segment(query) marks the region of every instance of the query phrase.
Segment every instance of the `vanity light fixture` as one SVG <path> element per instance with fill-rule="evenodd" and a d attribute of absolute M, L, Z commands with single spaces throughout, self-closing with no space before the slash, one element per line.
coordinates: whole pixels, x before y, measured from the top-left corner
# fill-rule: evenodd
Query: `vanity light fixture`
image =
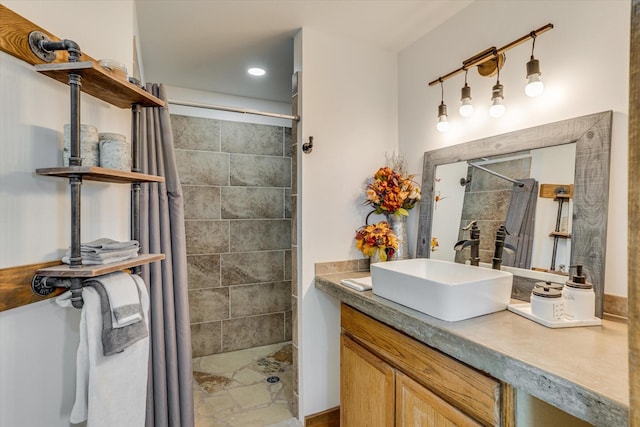
<path fill-rule="evenodd" d="M 532 46 L 532 51 L 531 55 L 530 60 L 526 65 L 527 73 L 527 77 L 528 82 L 525 88 L 525 92 L 527 96 L 531 97 L 535 97 L 541 94 L 544 88 L 543 82 L 539 79 L 541 74 L 539 60 L 534 58 L 534 51 L 536 38 L 536 34 L 532 32 L 530 37 L 533 39 Z"/>
<path fill-rule="evenodd" d="M 256 67 L 252 67 L 247 70 L 248 74 L 259 77 L 259 76 L 263 76 L 267 73 L 266 72 L 263 68 Z"/>
<path fill-rule="evenodd" d="M 497 66 L 497 80 L 495 84 L 492 89 L 492 104 L 489 109 L 489 113 L 491 117 L 497 118 L 501 117 L 504 113 L 506 108 L 503 102 L 504 98 L 503 89 L 503 85 L 501 84 L 499 79 L 500 75 L 499 71 L 500 67 Z M 496 64 L 498 60 L 498 56 L 496 56 Z"/>
<path fill-rule="evenodd" d="M 497 73 L 498 77 L 496 83 L 492 88 L 491 106 L 489 110 L 491 117 L 501 117 L 505 111 L 503 86 L 499 79 L 499 73 L 504 63 L 506 51 L 527 41 L 533 39 L 531 59 L 527 64 L 527 74 L 528 84 L 525 90 L 528 96 L 538 96 L 542 91 L 543 85 L 540 79 L 540 63 L 533 55 L 536 37 L 545 32 L 554 28 L 553 24 L 549 23 L 515 40 L 500 48 L 491 47 L 463 61 L 463 66 L 428 83 L 429 86 L 442 85 L 444 81 L 464 71 L 465 75 L 465 84 L 461 92 L 461 100 L 460 113 L 464 118 L 472 115 L 473 107 L 471 103 L 470 88 L 467 83 L 467 73 L 469 68 L 476 67 L 481 76 L 490 77 Z M 442 99 L 438 109 L 438 123 L 437 128 L 443 133 L 448 127 L 446 106 Z"/>
<path fill-rule="evenodd" d="M 447 107 L 444 103 L 443 97 L 444 97 L 443 83 L 444 82 L 440 81 L 441 87 L 441 103 L 438 107 L 438 120 L 436 128 L 439 132 L 446 132 L 449 128 L 449 124 L 447 120 Z"/>
<path fill-rule="evenodd" d="M 459 112 L 461 116 L 466 118 L 471 116 L 473 112 L 473 106 L 471 102 L 471 89 L 467 83 L 467 78 L 468 68 L 465 71 L 465 84 L 461 91 L 461 104 L 459 108 Z"/>

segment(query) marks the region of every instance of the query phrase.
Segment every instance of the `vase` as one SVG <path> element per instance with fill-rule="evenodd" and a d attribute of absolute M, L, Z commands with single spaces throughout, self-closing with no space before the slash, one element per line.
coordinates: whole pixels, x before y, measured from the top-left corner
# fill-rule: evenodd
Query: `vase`
<path fill-rule="evenodd" d="M 408 217 L 403 215 L 392 215 L 386 215 L 390 227 L 396 236 L 398 241 L 398 248 L 394 254 L 392 260 L 408 259 L 409 257 L 408 243 L 407 220 Z"/>

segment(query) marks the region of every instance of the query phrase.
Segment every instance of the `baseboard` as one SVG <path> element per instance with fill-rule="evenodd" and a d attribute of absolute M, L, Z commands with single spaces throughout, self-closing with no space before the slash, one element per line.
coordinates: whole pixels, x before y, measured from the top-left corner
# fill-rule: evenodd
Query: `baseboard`
<path fill-rule="evenodd" d="M 604 294 L 604 313 L 612 314 L 619 317 L 628 318 L 628 298 L 615 295 L 608 294 Z"/>
<path fill-rule="evenodd" d="M 314 414 L 305 417 L 305 427 L 340 427 L 340 410 L 339 406 Z"/>

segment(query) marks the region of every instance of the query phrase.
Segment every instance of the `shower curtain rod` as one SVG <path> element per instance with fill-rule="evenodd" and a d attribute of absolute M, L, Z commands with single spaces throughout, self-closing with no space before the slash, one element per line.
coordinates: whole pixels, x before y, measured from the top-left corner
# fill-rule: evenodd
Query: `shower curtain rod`
<path fill-rule="evenodd" d="M 168 102 L 169 104 L 201 108 L 218 110 L 223 111 L 257 115 L 299 121 L 300 117 L 297 115 L 290 115 L 275 113 L 264 112 L 256 110 L 247 109 L 209 104 L 174 100 L 169 99 Z"/>
<path fill-rule="evenodd" d="M 469 166 L 471 166 L 479 169 L 495 176 L 513 183 L 517 185 L 519 187 L 524 187 L 524 183 L 523 183 L 518 180 L 513 179 L 505 176 L 499 173 L 483 167 L 478 165 L 471 162 L 467 162 Z"/>

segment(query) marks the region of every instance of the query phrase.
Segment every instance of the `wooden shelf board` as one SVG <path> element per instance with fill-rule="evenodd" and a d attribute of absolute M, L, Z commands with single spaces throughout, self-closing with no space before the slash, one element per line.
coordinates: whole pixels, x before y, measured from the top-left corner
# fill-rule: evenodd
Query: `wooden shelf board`
<path fill-rule="evenodd" d="M 37 31 L 41 32 L 49 37 L 51 41 L 60 41 L 61 39 L 6 7 L 0 3 L 0 37 L 0 50 L 32 65 L 45 63 L 31 51 L 28 41 L 28 35 L 33 31 Z M 68 62 L 68 52 L 64 51 L 57 51 L 54 63 L 64 63 Z M 81 61 L 91 61 L 95 59 L 83 52 L 81 56 Z"/>
<path fill-rule="evenodd" d="M 539 197 L 546 198 L 553 198 L 551 199 L 562 198 L 569 199 L 573 198 L 574 186 L 573 184 L 540 184 Z M 567 193 L 560 193 L 556 194 L 556 189 L 561 188 L 559 187 L 563 187 Z"/>
<path fill-rule="evenodd" d="M 36 169 L 36 174 L 44 176 L 51 176 L 67 178 L 72 175 L 81 175 L 84 180 L 97 181 L 113 183 L 153 182 L 164 182 L 164 177 L 104 168 L 93 166 L 73 166 L 71 167 L 42 168 Z"/>
<path fill-rule="evenodd" d="M 66 264 L 39 269 L 34 273 L 39 276 L 60 277 L 78 277 L 87 278 L 94 277 L 154 262 L 165 259 L 165 254 L 142 254 L 137 257 L 120 262 L 103 265 L 88 265 L 77 268 L 72 268 Z"/>
<path fill-rule="evenodd" d="M 58 260 L 0 269 L 0 312 L 55 297 L 64 292 L 62 288 L 54 290 L 49 296 L 39 296 L 32 292 L 31 287 L 31 282 L 36 271 L 43 268 L 59 265 L 61 262 Z"/>
<path fill-rule="evenodd" d="M 570 275 L 566 272 L 551 270 L 547 268 L 539 267 L 532 267 L 531 270 L 536 271 L 545 272 L 553 274 L 555 274 L 563 276 L 567 276 Z"/>
<path fill-rule="evenodd" d="M 121 108 L 130 108 L 134 103 L 146 107 L 166 107 L 166 102 L 154 96 L 124 79 L 118 77 L 112 72 L 91 61 L 81 62 L 39 64 L 35 65 L 35 70 L 64 84 L 68 84 L 68 74 L 72 72 L 82 76 L 81 91 Z"/>

